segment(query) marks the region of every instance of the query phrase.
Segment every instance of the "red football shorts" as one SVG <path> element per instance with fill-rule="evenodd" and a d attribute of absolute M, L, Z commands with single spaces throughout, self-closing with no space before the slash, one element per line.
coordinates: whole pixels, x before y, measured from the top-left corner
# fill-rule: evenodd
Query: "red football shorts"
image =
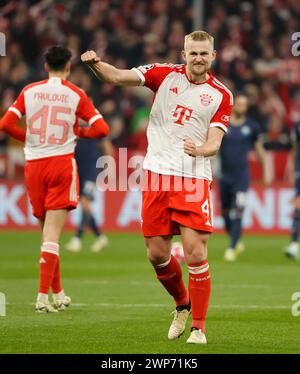
<path fill-rule="evenodd" d="M 41 159 L 27 161 L 25 168 L 25 182 L 27 190 L 33 210 L 33 215 L 43 221 L 47 210 L 52 210 L 65 209 L 70 210 L 76 208 L 78 203 L 79 182 L 78 179 L 77 166 L 73 154 L 59 156 L 49 157 Z"/>
<path fill-rule="evenodd" d="M 213 231 L 212 222 L 212 206 L 210 190 L 210 181 L 202 179 L 181 177 L 160 175 L 150 171 L 146 171 L 143 189 L 142 212 L 142 231 L 144 236 L 150 236 L 173 235 L 180 234 L 179 225 L 185 226 L 196 230 L 210 233 Z"/>

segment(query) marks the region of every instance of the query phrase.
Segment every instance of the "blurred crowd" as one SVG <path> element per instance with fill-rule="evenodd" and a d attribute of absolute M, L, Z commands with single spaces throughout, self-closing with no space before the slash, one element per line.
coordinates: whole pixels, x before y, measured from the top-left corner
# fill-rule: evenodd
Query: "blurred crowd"
<path fill-rule="evenodd" d="M 151 92 L 145 88 L 119 88 L 98 81 L 80 61 L 80 54 L 86 50 L 94 50 L 107 62 L 121 68 L 128 68 L 154 62 L 182 63 L 181 52 L 185 35 L 194 29 L 195 21 L 203 19 L 203 28 L 215 37 L 215 46 L 218 52 L 218 59 L 214 66 L 214 74 L 235 92 L 245 92 L 250 100 L 249 114 L 258 121 L 264 134 L 266 147 L 270 149 L 290 149 L 289 134 L 295 122 L 300 121 L 300 59 L 291 54 L 292 36 L 300 24 L 300 2 L 296 0 L 264 0 L 248 1 L 228 0 L 204 1 L 204 14 L 195 14 L 192 0 L 87 0 L 83 1 L 67 0 L 0 0 L 0 31 L 6 35 L 6 57 L 0 57 L 0 115 L 6 110 L 27 83 L 45 78 L 43 67 L 43 51 L 55 44 L 66 44 L 72 52 L 72 73 L 70 80 L 86 91 L 111 126 L 111 140 L 116 147 L 125 146 L 144 153 L 146 146 L 145 134 L 152 97 Z M 0 151 L 7 152 L 7 138 L 3 132 L 0 136 Z"/>

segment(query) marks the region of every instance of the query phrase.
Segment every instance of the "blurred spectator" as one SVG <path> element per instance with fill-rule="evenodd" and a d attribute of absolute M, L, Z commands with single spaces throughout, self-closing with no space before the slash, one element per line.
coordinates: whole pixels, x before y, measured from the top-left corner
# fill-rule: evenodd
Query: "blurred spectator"
<path fill-rule="evenodd" d="M 198 15 L 193 13 L 193 0 L 89 0 L 77 2 L 73 0 L 2 0 L 0 12 L 0 29 L 5 33 L 7 42 L 7 56 L 0 59 L 0 100 L 4 110 L 10 105 L 23 86 L 31 81 L 45 78 L 42 65 L 42 52 L 51 45 L 59 43 L 65 44 L 71 49 L 73 69 L 71 80 L 88 92 L 97 107 L 104 113 L 102 108 L 106 109 L 114 127 L 115 145 L 135 147 L 140 149 L 145 147 L 145 130 L 148 101 L 147 96 L 130 88 L 126 89 L 100 84 L 87 71 L 80 61 L 80 53 L 85 50 L 94 49 L 108 62 L 119 67 L 136 66 L 156 61 L 165 62 L 176 61 L 181 64 L 181 48 L 184 35 L 193 31 L 193 21 Z M 236 92 L 241 91 L 245 92 L 249 100 L 249 115 L 259 122 L 264 132 L 268 148 L 288 148 L 287 139 L 288 132 L 299 119 L 300 66 L 299 59 L 291 55 L 291 34 L 299 30 L 300 18 L 300 2 L 296 0 L 253 0 L 249 1 L 227 0 L 204 1 L 203 27 L 215 36 L 215 48 L 219 50 L 219 57 L 214 67 L 214 72 L 220 80 Z"/>
<path fill-rule="evenodd" d="M 298 122 L 300 122 L 300 86 L 293 94 L 291 100 L 289 114 L 289 122 L 290 124 L 294 124 Z"/>

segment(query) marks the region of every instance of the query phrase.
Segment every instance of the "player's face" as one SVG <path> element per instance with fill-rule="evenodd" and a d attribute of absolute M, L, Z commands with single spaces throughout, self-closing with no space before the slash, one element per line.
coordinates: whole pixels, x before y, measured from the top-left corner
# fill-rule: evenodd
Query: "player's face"
<path fill-rule="evenodd" d="M 248 100 L 246 96 L 238 96 L 237 98 L 236 96 L 235 102 L 233 108 L 233 113 L 240 116 L 246 114 L 248 109 Z"/>
<path fill-rule="evenodd" d="M 182 53 L 183 58 L 186 62 L 187 67 L 187 71 L 193 76 L 202 76 L 210 70 L 212 63 L 215 59 L 216 55 L 216 51 L 214 51 L 212 45 L 208 40 L 200 41 L 188 40 L 185 49 Z"/>

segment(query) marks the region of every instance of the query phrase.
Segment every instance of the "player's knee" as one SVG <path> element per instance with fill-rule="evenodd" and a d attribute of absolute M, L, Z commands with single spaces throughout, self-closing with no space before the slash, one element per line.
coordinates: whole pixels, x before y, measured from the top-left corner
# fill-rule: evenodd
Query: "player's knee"
<path fill-rule="evenodd" d="M 147 257 L 150 263 L 155 266 L 166 262 L 170 257 L 170 253 L 167 253 L 159 248 L 147 247 Z"/>
<path fill-rule="evenodd" d="M 200 250 L 198 249 L 199 250 L 194 250 L 192 253 L 188 254 L 185 256 L 186 258 L 187 265 L 190 265 L 202 262 L 202 261 L 207 260 L 207 250 L 201 249 Z"/>
<path fill-rule="evenodd" d="M 61 231 L 56 228 L 47 226 L 46 228 L 44 225 L 44 229 L 42 234 L 42 238 L 44 242 L 50 242 L 59 243 Z"/>
<path fill-rule="evenodd" d="M 229 212 L 229 216 L 231 220 L 241 219 L 243 215 L 244 210 L 244 206 L 240 206 L 230 210 Z"/>
<path fill-rule="evenodd" d="M 171 248 L 171 238 L 169 237 L 145 237 L 145 242 L 147 249 L 147 256 L 149 261 L 154 265 L 160 264 L 165 262 L 170 258 Z"/>
<path fill-rule="evenodd" d="M 229 209 L 222 209 L 221 213 L 223 217 L 228 215 L 229 213 Z"/>
<path fill-rule="evenodd" d="M 208 239 L 204 238 L 201 240 L 197 241 L 197 243 L 194 243 L 189 246 L 185 250 L 187 264 L 189 265 L 193 264 L 198 263 L 207 259 L 207 243 Z"/>

